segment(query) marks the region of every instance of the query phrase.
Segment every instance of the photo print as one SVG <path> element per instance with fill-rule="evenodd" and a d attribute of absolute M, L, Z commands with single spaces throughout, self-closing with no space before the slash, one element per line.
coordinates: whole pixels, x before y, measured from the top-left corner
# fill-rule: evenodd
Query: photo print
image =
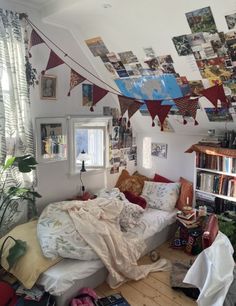
<path fill-rule="evenodd" d="M 43 99 L 52 100 L 56 100 L 57 96 L 57 77 L 52 75 L 50 75 L 44 74 L 46 75 L 41 75 L 40 82 L 40 98 Z"/>
<path fill-rule="evenodd" d="M 146 47 L 148 48 L 143 48 L 145 55 L 146 59 L 151 59 L 156 57 L 155 53 L 152 47 Z"/>
<path fill-rule="evenodd" d="M 224 108 L 218 108 L 217 112 L 216 113 L 215 108 L 204 108 L 207 115 L 209 121 L 212 122 L 228 122 L 233 121 L 232 115 L 230 114 L 228 109 Z"/>
<path fill-rule="evenodd" d="M 207 32 L 213 33 L 217 32 L 217 29 L 212 12 L 210 7 L 205 7 L 205 8 L 194 10 L 196 11 L 192 11 L 185 14 L 192 33 Z"/>
<path fill-rule="evenodd" d="M 113 66 L 110 62 L 106 62 L 108 63 L 104 63 L 105 66 L 108 71 L 115 77 L 117 77 L 117 75 L 116 71 Z"/>
<path fill-rule="evenodd" d="M 109 52 L 102 39 L 100 38 L 102 37 L 96 37 L 94 38 L 90 38 L 92 39 L 85 40 L 85 42 L 92 53 L 95 57 L 98 56 L 102 57 L 103 56 L 109 53 Z"/>
<path fill-rule="evenodd" d="M 153 58 L 149 60 L 146 60 L 145 62 L 148 66 L 150 69 L 154 71 L 154 70 L 158 70 L 160 66 L 157 58 Z"/>
<path fill-rule="evenodd" d="M 91 84 L 82 84 L 82 98 L 83 96 L 82 100 L 83 106 L 92 106 L 93 100 L 93 85 Z"/>
<path fill-rule="evenodd" d="M 120 60 L 114 52 L 109 52 L 111 53 L 107 53 L 106 55 L 109 61 L 109 62 L 114 63 L 119 61 Z"/>
<path fill-rule="evenodd" d="M 154 156 L 161 158 L 165 158 L 166 160 L 167 156 L 167 144 L 159 143 L 152 143 L 151 146 L 151 155 Z"/>
<path fill-rule="evenodd" d="M 189 81 L 189 83 L 190 91 L 191 95 L 197 96 L 201 96 L 201 91 L 204 90 L 204 86 L 202 80 L 195 80 L 193 81 Z"/>
<path fill-rule="evenodd" d="M 173 37 L 172 40 L 175 46 L 177 52 L 179 56 L 186 56 L 192 54 L 192 50 L 188 40 L 188 36 L 186 35 L 180 35 L 182 36 Z"/>
<path fill-rule="evenodd" d="M 206 42 L 204 37 L 203 33 L 199 32 L 201 33 L 198 33 L 187 35 L 188 40 L 191 47 L 197 46 L 202 44 Z"/>
<path fill-rule="evenodd" d="M 235 29 L 236 27 L 236 13 L 228 15 L 225 16 L 225 17 L 228 28 L 228 29 L 232 30 L 230 29 Z"/>
<path fill-rule="evenodd" d="M 122 63 L 124 64 L 128 64 L 138 62 L 138 60 L 136 56 L 134 55 L 132 51 L 128 51 L 119 53 L 118 54 Z"/>

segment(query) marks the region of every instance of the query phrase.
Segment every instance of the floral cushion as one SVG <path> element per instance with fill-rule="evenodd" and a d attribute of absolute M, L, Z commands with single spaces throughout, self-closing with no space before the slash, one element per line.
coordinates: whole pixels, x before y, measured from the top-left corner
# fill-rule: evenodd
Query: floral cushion
<path fill-rule="evenodd" d="M 126 202 L 125 201 L 123 202 L 124 206 L 120 214 L 120 226 L 122 231 L 127 231 L 131 228 L 135 227 L 139 222 L 142 215 L 144 211 L 144 209 L 139 206 L 132 203 Z"/>
<path fill-rule="evenodd" d="M 179 195 L 181 183 L 165 183 L 149 182 L 145 181 L 144 186 L 142 193 L 142 197 L 143 197 L 147 200 L 149 207 L 158 209 L 166 211 L 172 211 L 175 207 Z"/>

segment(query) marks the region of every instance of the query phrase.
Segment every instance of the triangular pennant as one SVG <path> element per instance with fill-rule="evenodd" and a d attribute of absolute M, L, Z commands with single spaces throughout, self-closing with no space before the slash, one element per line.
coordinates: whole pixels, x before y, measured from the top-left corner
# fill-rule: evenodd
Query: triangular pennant
<path fill-rule="evenodd" d="M 174 101 L 180 113 L 183 117 L 183 124 L 187 124 L 187 122 L 184 117 L 188 115 L 189 115 L 188 112 L 188 107 L 190 96 L 187 96 L 183 97 L 174 99 Z"/>
<path fill-rule="evenodd" d="M 50 52 L 50 54 L 46 69 L 43 71 L 42 72 L 43 75 L 45 72 L 45 71 L 58 66 L 65 63 L 64 62 L 52 49 Z"/>
<path fill-rule="evenodd" d="M 165 119 L 167 116 L 172 106 L 170 105 L 163 105 L 161 104 L 162 100 L 145 100 L 147 107 L 152 118 L 152 126 L 155 126 L 154 120 L 156 115 L 157 116 L 158 116 L 160 123 L 161 127 L 161 131 L 163 131 L 163 126 Z"/>
<path fill-rule="evenodd" d="M 72 89 L 81 83 L 86 80 L 85 78 L 78 73 L 72 69 L 71 68 L 70 84 L 70 89 L 68 93 L 68 96 L 70 96 L 70 93 Z"/>
<path fill-rule="evenodd" d="M 204 96 L 214 105 L 215 109 L 217 109 L 217 107 L 219 95 L 218 88 L 219 90 L 219 85 L 214 85 L 216 86 L 213 86 L 209 88 L 205 89 L 201 91 L 201 94 Z"/>
<path fill-rule="evenodd" d="M 39 44 L 44 43 L 44 41 L 38 33 L 33 29 L 31 32 L 30 40 L 29 49 L 30 51 L 31 47 L 32 47 Z M 32 56 L 30 52 L 29 55 L 30 58 Z"/>
<path fill-rule="evenodd" d="M 90 109 L 90 111 L 93 111 L 94 110 L 93 107 L 95 105 L 108 93 L 108 90 L 106 90 L 94 84 L 93 85 L 93 101 L 92 105 Z"/>
<path fill-rule="evenodd" d="M 194 124 L 197 125 L 198 125 L 198 122 L 196 120 L 197 111 L 198 107 L 198 98 L 193 98 L 195 99 L 190 99 L 188 105 L 188 112 L 194 120 Z"/>
<path fill-rule="evenodd" d="M 128 119 L 129 117 L 128 123 L 128 127 L 130 127 L 130 119 L 139 109 L 143 103 L 139 102 L 140 101 L 133 100 L 130 105 L 128 109 Z"/>
<path fill-rule="evenodd" d="M 128 110 L 130 105 L 134 99 L 132 98 L 127 97 L 119 95 L 118 94 L 119 106 L 120 104 L 121 117 L 123 117 L 123 116 L 127 110 Z"/>
<path fill-rule="evenodd" d="M 220 85 L 218 85 L 218 98 L 221 102 L 221 106 L 225 108 L 229 108 L 229 102 L 225 94 L 225 92 L 222 84 Z"/>

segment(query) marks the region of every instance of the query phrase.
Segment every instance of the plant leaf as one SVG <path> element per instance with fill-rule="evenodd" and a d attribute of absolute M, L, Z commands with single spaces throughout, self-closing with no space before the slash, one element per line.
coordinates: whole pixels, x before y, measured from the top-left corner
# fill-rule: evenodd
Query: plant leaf
<path fill-rule="evenodd" d="M 9 249 L 9 253 L 7 257 L 7 261 L 9 266 L 8 270 L 10 271 L 13 266 L 19 259 L 21 257 L 26 253 L 27 249 L 27 243 L 24 241 L 20 240 L 16 240 L 14 246 Z"/>
<path fill-rule="evenodd" d="M 17 164 L 19 171 L 23 173 L 29 172 L 36 169 L 35 165 L 37 165 L 35 158 L 30 155 L 25 155 L 23 156 L 17 157 L 16 156 L 15 161 Z"/>
<path fill-rule="evenodd" d="M 15 161 L 15 157 L 11 157 L 7 159 L 4 166 L 3 167 L 4 171 L 5 170 L 12 166 Z"/>

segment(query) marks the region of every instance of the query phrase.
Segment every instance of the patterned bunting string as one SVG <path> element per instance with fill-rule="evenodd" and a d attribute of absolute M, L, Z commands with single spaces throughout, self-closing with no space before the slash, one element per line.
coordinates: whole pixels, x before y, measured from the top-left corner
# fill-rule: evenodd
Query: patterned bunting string
<path fill-rule="evenodd" d="M 94 84 L 93 85 L 93 102 L 91 108 L 90 106 L 90 111 L 94 111 L 93 105 L 94 107 L 108 92 L 108 90 L 106 90 Z"/>
<path fill-rule="evenodd" d="M 195 122 L 195 125 L 198 125 L 198 121 L 197 123 L 196 118 L 198 103 L 198 98 L 192 99 L 190 99 L 190 96 L 185 96 L 185 97 L 174 99 L 174 101 L 179 110 L 179 111 L 183 117 L 183 123 L 184 125 L 188 123 L 187 122 L 185 118 L 186 116 L 190 116 L 194 118 Z"/>
<path fill-rule="evenodd" d="M 156 115 L 158 116 L 160 123 L 162 132 L 164 130 L 163 126 L 165 119 L 167 116 L 172 106 L 170 105 L 161 105 L 162 100 L 145 100 L 147 107 L 152 119 L 152 127 L 156 126 L 155 125 L 154 120 Z"/>
<path fill-rule="evenodd" d="M 39 44 L 44 43 L 44 41 L 38 33 L 33 29 L 31 32 L 30 42 L 29 47 L 29 51 L 31 48 L 32 47 Z M 31 58 L 32 56 L 30 52 L 29 53 L 29 57 Z"/>
<path fill-rule="evenodd" d="M 129 117 L 128 123 L 128 127 L 130 127 L 130 119 L 138 110 L 143 103 L 140 102 L 135 100 L 132 98 L 127 97 L 118 95 L 119 105 L 120 105 L 121 117 L 121 119 L 127 110 L 128 110 L 128 119 Z"/>
<path fill-rule="evenodd" d="M 62 64 L 64 64 L 64 62 L 55 52 L 51 50 L 50 53 L 49 58 L 46 69 L 42 71 L 42 74 L 46 74 L 44 73 L 49 69 L 56 67 Z"/>
<path fill-rule="evenodd" d="M 71 68 L 70 84 L 70 88 L 68 93 L 67 96 L 70 96 L 70 93 L 72 89 L 81 83 L 86 80 L 85 78 L 78 73 L 72 69 Z"/>

